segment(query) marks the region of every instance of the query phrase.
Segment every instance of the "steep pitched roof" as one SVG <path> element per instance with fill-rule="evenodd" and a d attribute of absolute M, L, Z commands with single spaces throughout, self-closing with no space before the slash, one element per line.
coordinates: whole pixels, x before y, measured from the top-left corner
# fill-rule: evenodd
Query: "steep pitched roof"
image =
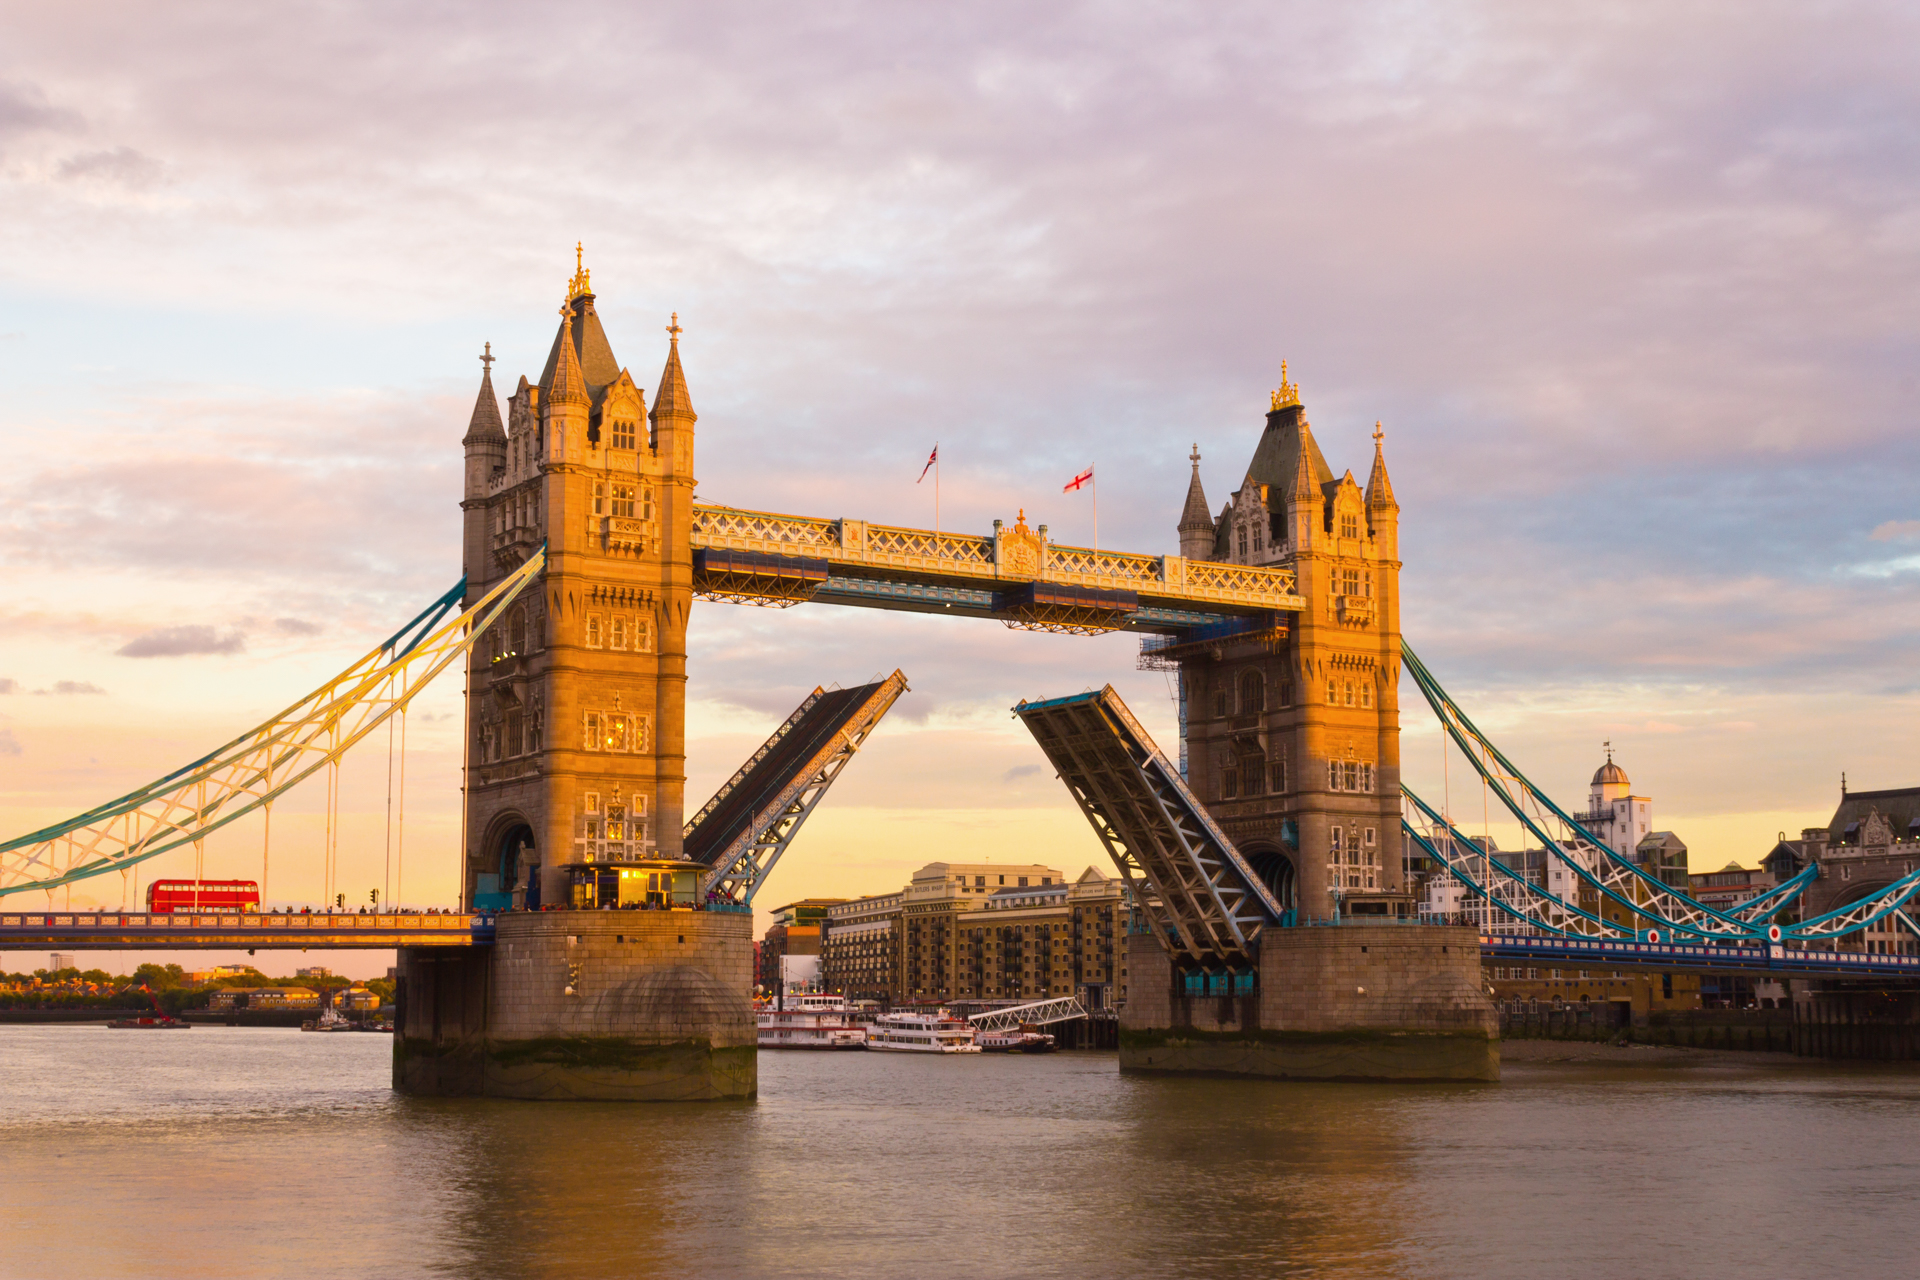
<path fill-rule="evenodd" d="M 483 365 L 483 377 L 463 445 L 487 442 L 504 442 L 506 438 L 496 396 L 490 378 L 490 343 Z"/>
<path fill-rule="evenodd" d="M 594 402 L 588 393 L 579 358 L 568 331 L 568 322 L 563 320 L 556 338 L 554 359 L 551 374 L 545 377 L 542 384 L 547 392 L 545 403 L 549 405 L 573 404 L 590 405 Z"/>
<path fill-rule="evenodd" d="M 1192 529 L 1211 531 L 1213 525 L 1198 469 L 1199 455 L 1196 443 L 1190 459 L 1192 463 L 1192 476 L 1178 529 L 1182 532 Z"/>
<path fill-rule="evenodd" d="M 1367 504 L 1370 509 L 1397 509 L 1384 460 L 1382 439 L 1383 433 L 1377 421 L 1374 436 L 1376 452 L 1366 491 Z"/>
<path fill-rule="evenodd" d="M 651 416 L 657 419 L 660 415 L 694 415 L 678 351 L 677 342 L 680 331 L 675 313 L 670 328 L 670 350 L 656 396 Z"/>
<path fill-rule="evenodd" d="M 1294 405 L 1269 412 L 1265 430 L 1249 465 L 1247 476 L 1258 483 L 1269 485 L 1278 497 L 1289 498 L 1295 493 L 1296 479 L 1304 473 L 1316 487 L 1332 482 L 1335 477 L 1315 443 L 1301 407 Z"/>
<path fill-rule="evenodd" d="M 596 408 L 603 399 L 606 387 L 616 379 L 620 369 L 594 307 L 594 294 L 583 294 L 570 300 L 568 317 L 559 324 L 539 381 L 544 396 L 550 396 L 561 355 L 561 336 L 570 336 L 585 393 Z"/>
<path fill-rule="evenodd" d="M 1858 836 L 1859 826 L 1874 809 L 1889 822 L 1896 838 L 1920 834 L 1920 787 L 1872 791 L 1853 791 L 1846 793 L 1837 808 L 1829 826 L 1830 838 L 1836 843 L 1848 842 Z"/>

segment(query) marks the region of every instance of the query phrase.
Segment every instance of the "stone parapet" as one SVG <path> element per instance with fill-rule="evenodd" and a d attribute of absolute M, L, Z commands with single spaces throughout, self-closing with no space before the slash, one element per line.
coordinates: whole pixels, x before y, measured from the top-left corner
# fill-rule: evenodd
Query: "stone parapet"
<path fill-rule="evenodd" d="M 690 1100 L 753 1096 L 757 1088 L 756 1027 L 751 1004 L 751 917 L 744 913 L 696 911 L 564 911 L 502 914 L 493 947 L 401 951 L 393 1081 L 399 1092 L 551 1099 Z"/>
<path fill-rule="evenodd" d="M 1309 1079 L 1498 1080 L 1498 1015 L 1481 987 L 1478 936 L 1467 928 L 1384 924 L 1266 930 L 1263 934 L 1256 990 L 1240 996 L 1190 996 L 1180 989 L 1167 952 L 1151 935 L 1136 935 L 1129 940 L 1131 991 L 1121 1018 L 1121 1064 L 1124 1070 L 1209 1073 Z"/>

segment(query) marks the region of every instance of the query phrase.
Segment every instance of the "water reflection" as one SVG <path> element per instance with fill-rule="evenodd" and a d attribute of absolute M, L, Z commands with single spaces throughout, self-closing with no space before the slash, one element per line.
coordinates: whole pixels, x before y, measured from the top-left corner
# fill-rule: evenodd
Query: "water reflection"
<path fill-rule="evenodd" d="M 547 1104 L 400 1098 L 387 1091 L 384 1039 L 213 1029 L 169 1037 L 78 1028 L 0 1028 L 0 1175 L 10 1210 L 0 1222 L 0 1275 L 385 1276 L 1316 1275 L 1718 1274 L 1733 1265 L 1759 1275 L 1817 1256 L 1826 1271 L 1902 1273 L 1920 1238 L 1910 1206 L 1920 1143 L 1920 1085 L 1908 1073 L 1809 1067 L 1684 1072 L 1510 1067 L 1500 1086 L 1367 1086 L 1122 1078 L 1104 1055 L 926 1060 L 892 1055 L 764 1054 L 758 1102 L 709 1105 Z"/>

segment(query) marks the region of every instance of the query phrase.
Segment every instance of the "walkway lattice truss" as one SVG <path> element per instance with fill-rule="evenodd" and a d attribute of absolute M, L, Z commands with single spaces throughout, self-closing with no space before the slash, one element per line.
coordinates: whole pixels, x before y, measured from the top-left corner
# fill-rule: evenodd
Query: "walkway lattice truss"
<path fill-rule="evenodd" d="M 1028 727 L 1095 830 L 1141 906 L 1168 941 L 1177 960 L 1201 968 L 1252 966 L 1256 940 L 1264 927 L 1281 919 L 1282 909 L 1109 685 L 1098 692 L 1015 706 L 1014 711 Z"/>
<path fill-rule="evenodd" d="M 1821 942 L 1858 932 L 1891 917 L 1920 932 L 1904 908 L 1920 891 L 1919 870 L 1850 904 L 1810 919 L 1791 923 L 1771 923 L 1771 918 L 1790 910 L 1820 870 L 1813 864 L 1782 885 L 1728 913 L 1714 910 L 1662 882 L 1587 830 L 1521 773 L 1466 716 L 1409 647 L 1402 646 L 1405 665 L 1450 738 L 1472 766 L 1488 792 L 1541 846 L 1561 874 L 1547 877 L 1577 886 L 1573 902 L 1505 866 L 1409 789 L 1402 786 L 1404 831 L 1415 845 L 1497 915 L 1490 926 L 1580 938 L 1661 941 L 1661 937 L 1731 942 Z M 1624 910 L 1624 920 L 1606 917 L 1603 901 Z"/>
<path fill-rule="evenodd" d="M 1001 1032 L 1017 1030 L 1023 1026 L 1038 1026 L 1088 1017 L 1086 1009 L 1073 997 L 1063 997 L 1002 1008 L 970 1016 L 968 1020 L 977 1032 Z"/>
<path fill-rule="evenodd" d="M 715 894 L 734 902 L 749 903 L 808 817 L 899 696 L 908 689 L 905 676 L 897 669 L 891 676 L 863 688 L 857 703 L 846 711 L 844 722 L 789 773 L 781 788 L 752 812 L 738 835 L 713 857 L 701 884 L 702 898 Z M 729 795 L 743 784 L 761 763 L 774 757 L 783 743 L 801 727 L 827 691 L 817 688 L 684 828 L 683 838 L 690 840 L 701 825 L 713 818 Z"/>
<path fill-rule="evenodd" d="M 456 613 L 466 590 L 464 579 L 381 645 L 286 710 L 197 761 L 131 793 L 68 820 L 0 845 L 0 895 L 51 888 L 127 867 L 192 842 L 272 801 L 346 752 L 408 703 L 423 687 L 464 654 L 476 638 L 544 570 L 545 552 L 541 550 L 472 606 Z"/>

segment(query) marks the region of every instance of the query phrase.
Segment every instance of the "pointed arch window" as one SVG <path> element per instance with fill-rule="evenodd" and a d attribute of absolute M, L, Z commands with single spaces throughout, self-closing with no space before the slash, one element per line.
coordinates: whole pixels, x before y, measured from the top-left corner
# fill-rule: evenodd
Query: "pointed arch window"
<path fill-rule="evenodd" d="M 1256 670 L 1249 670 L 1242 673 L 1239 679 L 1239 714 L 1243 716 L 1260 714 L 1265 708 L 1264 680 L 1262 674 Z"/>

